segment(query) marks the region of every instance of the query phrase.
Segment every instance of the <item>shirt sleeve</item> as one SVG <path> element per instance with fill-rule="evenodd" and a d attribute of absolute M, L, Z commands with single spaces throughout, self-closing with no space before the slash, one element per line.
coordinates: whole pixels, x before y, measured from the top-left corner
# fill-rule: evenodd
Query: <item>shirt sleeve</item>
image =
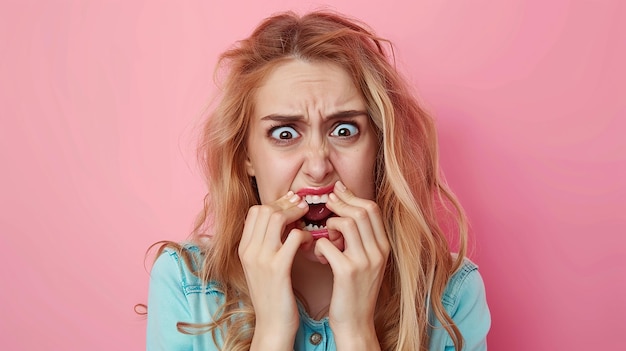
<path fill-rule="evenodd" d="M 463 266 L 452 278 L 445 294 L 443 303 L 448 313 L 460 331 L 463 338 L 463 351 L 482 351 L 487 350 L 486 338 L 491 325 L 491 318 L 486 299 L 484 283 L 476 266 L 470 263 Z M 431 335 L 430 350 L 436 350 L 455 351 L 454 345 L 451 338 L 439 322 L 435 321 L 435 327 Z"/>
<path fill-rule="evenodd" d="M 147 330 L 147 351 L 172 350 L 193 350 L 193 341 L 188 335 L 181 333 L 177 330 L 177 323 L 181 321 L 191 321 L 191 315 L 188 302 L 183 287 L 183 280 L 179 258 L 174 252 L 165 251 L 157 259 L 152 268 L 150 279 L 148 299 Z"/>
<path fill-rule="evenodd" d="M 479 351 L 487 349 L 486 337 L 491 325 L 490 313 L 487 305 L 484 284 L 482 278 L 477 270 L 472 270 L 466 277 L 464 286 L 460 291 L 457 308 L 452 315 L 452 318 L 462 334 L 464 341 L 464 345 L 463 350 L 472 351 Z M 451 350 L 455 350 L 450 339 L 451 346 Z"/>

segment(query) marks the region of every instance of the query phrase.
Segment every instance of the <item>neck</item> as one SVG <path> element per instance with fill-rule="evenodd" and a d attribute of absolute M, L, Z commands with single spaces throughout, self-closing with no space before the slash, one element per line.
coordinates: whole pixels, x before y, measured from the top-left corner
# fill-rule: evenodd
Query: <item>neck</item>
<path fill-rule="evenodd" d="M 292 269 L 292 285 L 294 289 L 298 294 L 301 301 L 307 309 L 307 313 L 314 318 L 319 319 L 325 315 L 330 304 L 333 282 L 333 276 L 332 271 L 329 265 L 311 261 L 296 254 Z"/>

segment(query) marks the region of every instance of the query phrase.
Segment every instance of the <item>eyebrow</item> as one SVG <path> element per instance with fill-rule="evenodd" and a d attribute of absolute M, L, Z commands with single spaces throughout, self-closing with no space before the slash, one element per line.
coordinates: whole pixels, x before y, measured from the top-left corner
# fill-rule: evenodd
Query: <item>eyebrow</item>
<path fill-rule="evenodd" d="M 369 116 L 366 111 L 358 110 L 347 110 L 345 111 L 340 111 L 329 115 L 323 118 L 326 120 L 336 119 L 349 118 L 357 116 Z M 261 120 L 267 120 L 283 122 L 295 122 L 304 119 L 304 115 L 289 115 L 275 114 L 271 114 L 261 118 Z"/>

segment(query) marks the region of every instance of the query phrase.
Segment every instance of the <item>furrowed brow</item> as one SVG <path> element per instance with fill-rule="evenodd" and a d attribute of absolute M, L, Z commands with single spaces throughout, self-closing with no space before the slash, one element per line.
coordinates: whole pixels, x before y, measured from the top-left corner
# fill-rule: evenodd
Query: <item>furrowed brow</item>
<path fill-rule="evenodd" d="M 338 119 L 354 117 L 359 116 L 368 116 L 368 114 L 366 111 L 358 110 L 348 110 L 346 111 L 340 111 L 327 116 L 327 119 Z"/>
<path fill-rule="evenodd" d="M 300 115 L 285 115 L 275 114 L 271 114 L 261 118 L 262 121 L 267 121 L 288 122 L 294 122 L 302 120 L 304 117 Z"/>
<path fill-rule="evenodd" d="M 262 121 L 274 121 L 286 123 L 291 122 L 295 122 L 303 120 L 305 116 L 299 115 L 289 115 L 275 114 L 271 114 L 261 118 Z M 329 115 L 324 119 L 336 119 L 349 118 L 359 116 L 368 116 L 367 111 L 357 110 L 348 110 L 344 111 L 340 111 Z"/>

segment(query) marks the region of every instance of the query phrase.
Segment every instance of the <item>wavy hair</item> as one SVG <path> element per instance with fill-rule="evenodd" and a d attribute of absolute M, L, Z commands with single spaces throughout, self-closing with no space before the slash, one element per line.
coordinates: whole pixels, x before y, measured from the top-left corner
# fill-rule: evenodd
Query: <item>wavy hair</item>
<path fill-rule="evenodd" d="M 290 12 L 275 15 L 264 20 L 251 35 L 221 55 L 216 75 L 223 78 L 221 98 L 204 125 L 198 151 L 199 162 L 206 177 L 208 190 L 191 239 L 201 248 L 203 261 L 197 274 L 206 281 L 218 282 L 225 297 L 225 303 L 211 324 L 201 325 L 179 322 L 178 329 L 185 333 L 212 332 L 214 339 L 221 332 L 226 350 L 247 350 L 250 346 L 255 317 L 241 263 L 237 252 L 248 208 L 260 203 L 253 179 L 247 175 L 245 167 L 247 134 L 254 105 L 254 92 L 273 68 L 285 61 L 296 59 L 311 62 L 329 62 L 343 68 L 349 74 L 365 100 L 369 115 L 375 127 L 380 145 L 376 163 L 376 201 L 380 208 L 392 250 L 386 269 L 375 314 L 376 331 L 382 350 L 427 350 L 431 316 L 438 319 L 451 337 L 457 350 L 461 350 L 463 343 L 462 335 L 442 305 L 442 296 L 449 278 L 460 265 L 466 254 L 467 238 L 467 222 L 463 210 L 440 174 L 436 133 L 433 120 L 420 104 L 396 69 L 390 42 L 378 37 L 364 24 L 336 13 L 321 11 L 299 16 Z M 456 221 L 454 239 L 458 246 L 459 255 L 451 257 L 449 239 L 442 229 L 443 217 Z M 191 259 L 182 246 L 178 246 L 181 253 Z"/>

